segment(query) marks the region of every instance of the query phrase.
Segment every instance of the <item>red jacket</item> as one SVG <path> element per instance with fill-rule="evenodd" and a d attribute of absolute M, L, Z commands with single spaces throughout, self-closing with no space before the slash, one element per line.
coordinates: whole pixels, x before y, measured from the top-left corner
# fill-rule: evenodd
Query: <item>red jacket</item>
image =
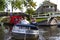
<path fill-rule="evenodd" d="M 10 22 L 11 24 L 15 24 L 18 23 L 19 19 L 23 17 L 21 16 L 11 16 L 10 18 Z M 17 21 L 14 20 L 17 19 Z"/>

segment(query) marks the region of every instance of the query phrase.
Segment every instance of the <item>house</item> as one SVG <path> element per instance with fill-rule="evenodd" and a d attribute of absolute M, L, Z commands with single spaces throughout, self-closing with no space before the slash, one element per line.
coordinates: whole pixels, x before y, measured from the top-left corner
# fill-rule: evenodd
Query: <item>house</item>
<path fill-rule="evenodd" d="M 55 14 L 56 13 L 60 13 L 60 12 L 57 8 L 57 4 L 55 4 L 51 2 L 46 0 L 47 1 L 44 1 L 42 5 L 35 11 L 35 15 L 31 16 L 34 17 L 39 18 L 43 17 L 46 18 L 50 17 L 50 16 Z"/>
<path fill-rule="evenodd" d="M 37 9 L 35 13 L 42 13 L 53 12 L 57 11 L 57 5 L 48 1 L 44 1 L 42 5 Z"/>

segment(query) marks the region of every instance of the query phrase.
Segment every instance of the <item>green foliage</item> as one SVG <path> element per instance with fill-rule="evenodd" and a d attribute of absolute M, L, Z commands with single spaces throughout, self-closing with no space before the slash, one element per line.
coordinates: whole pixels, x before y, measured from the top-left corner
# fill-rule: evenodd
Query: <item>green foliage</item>
<path fill-rule="evenodd" d="M 34 11 L 36 4 L 37 3 L 32 1 L 34 0 L 28 0 L 24 1 L 24 4 L 27 10 L 26 9 L 26 13 L 30 14 L 31 15 L 36 11 Z"/>
<path fill-rule="evenodd" d="M 34 9 L 36 5 L 36 2 L 30 1 L 29 3 Z"/>
<path fill-rule="evenodd" d="M 35 8 L 36 4 L 37 3 L 32 0 L 26 0 L 25 2 L 24 0 L 24 4 L 26 7 L 30 7 Z"/>
<path fill-rule="evenodd" d="M 26 6 L 26 13 L 32 14 L 33 13 L 34 13 L 33 7 L 34 9 L 36 5 L 36 2 L 33 2 L 33 0 L 16 0 L 14 1 L 15 0 L 11 1 L 13 9 L 14 8 L 16 8 L 23 9 L 22 4 L 25 8 Z"/>
<path fill-rule="evenodd" d="M 4 30 L 5 28 L 2 24 L 1 22 L 0 25 L 1 23 L 0 30 L 0 40 L 4 40 L 5 33 Z"/>
<path fill-rule="evenodd" d="M 5 0 L 0 0 L 0 11 L 3 11 L 5 8 Z"/>
<path fill-rule="evenodd" d="M 12 6 L 13 8 L 17 8 L 22 9 L 22 8 L 21 4 L 22 6 L 22 1 L 21 0 L 17 0 L 15 1 L 11 1 Z"/>
<path fill-rule="evenodd" d="M 10 0 L 10 1 L 12 5 L 12 10 L 14 8 L 23 9 L 22 5 L 24 5 L 25 8 L 26 6 L 26 12 L 30 14 L 32 14 L 34 12 L 33 8 L 35 8 L 36 4 L 37 3 L 32 1 L 34 0 L 11 0 L 13 1 Z M 5 5 L 5 0 L 0 0 L 0 11 L 3 11 L 5 9 L 6 3 Z M 31 9 L 30 10 L 30 8 L 31 8 Z"/>
<path fill-rule="evenodd" d="M 4 32 L 0 27 L 0 40 L 4 40 Z"/>
<path fill-rule="evenodd" d="M 31 8 L 30 8 L 26 10 L 26 13 L 29 13 L 31 16 L 35 11 Z"/>

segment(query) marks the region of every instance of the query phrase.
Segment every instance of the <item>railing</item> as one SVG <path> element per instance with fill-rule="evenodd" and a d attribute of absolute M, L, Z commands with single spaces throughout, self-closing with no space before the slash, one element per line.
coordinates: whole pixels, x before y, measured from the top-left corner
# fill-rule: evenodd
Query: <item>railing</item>
<path fill-rule="evenodd" d="M 55 14 L 53 15 L 47 15 L 49 16 L 45 15 L 32 15 L 33 18 L 44 18 L 55 17 L 60 17 L 60 15 L 59 14 Z"/>
<path fill-rule="evenodd" d="M 50 16 L 46 16 L 38 15 L 32 15 L 33 18 L 48 18 Z"/>

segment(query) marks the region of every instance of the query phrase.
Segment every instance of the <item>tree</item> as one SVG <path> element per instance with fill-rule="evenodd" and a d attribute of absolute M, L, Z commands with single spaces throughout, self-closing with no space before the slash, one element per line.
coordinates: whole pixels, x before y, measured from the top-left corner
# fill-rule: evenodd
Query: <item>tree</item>
<path fill-rule="evenodd" d="M 27 8 L 26 12 L 30 14 L 30 15 L 34 13 L 36 11 L 34 11 L 36 4 L 37 3 L 32 1 L 34 0 L 28 0 L 30 1 L 27 0 L 27 4 L 25 4 L 26 6 L 26 10 Z M 25 3 L 26 3 L 26 2 L 25 1 Z"/>
<path fill-rule="evenodd" d="M 13 12 L 13 8 L 17 8 L 15 9 L 19 8 L 17 9 L 22 9 L 22 5 L 21 7 L 22 3 L 22 1 L 20 0 L 13 0 L 11 1 L 12 9 Z"/>
<path fill-rule="evenodd" d="M 26 10 L 26 13 L 29 13 L 31 16 L 35 11 L 31 8 L 30 8 Z"/>
<path fill-rule="evenodd" d="M 24 6 L 26 8 L 26 12 L 30 14 L 33 13 L 34 11 L 33 9 L 35 9 L 35 6 L 36 6 L 36 2 L 33 2 L 33 0 L 13 0 L 13 1 L 11 1 L 11 4 L 12 4 L 12 9 L 14 8 L 19 8 L 20 10 L 23 9 Z M 30 12 L 28 12 L 30 10 Z M 12 10 L 13 11 L 13 10 Z M 31 10 L 32 10 L 32 11 Z M 33 11 L 33 12 L 32 11 Z"/>
<path fill-rule="evenodd" d="M 15 8 L 17 9 L 17 8 L 21 10 L 21 8 L 22 10 L 24 6 L 26 8 L 26 12 L 29 10 L 27 9 L 31 10 L 33 10 L 35 8 L 36 4 L 37 3 L 32 0 L 9 0 L 10 4 L 11 2 L 12 8 L 12 12 L 14 7 Z M 0 0 L 0 10 L 4 10 L 6 6 L 6 2 L 5 4 L 6 1 L 4 0 Z M 32 9 L 30 9 L 30 8 L 31 8 Z M 29 12 L 29 14 L 30 14 L 30 13 Z"/>
<path fill-rule="evenodd" d="M 5 8 L 5 0 L 0 0 L 0 11 L 3 11 Z"/>

